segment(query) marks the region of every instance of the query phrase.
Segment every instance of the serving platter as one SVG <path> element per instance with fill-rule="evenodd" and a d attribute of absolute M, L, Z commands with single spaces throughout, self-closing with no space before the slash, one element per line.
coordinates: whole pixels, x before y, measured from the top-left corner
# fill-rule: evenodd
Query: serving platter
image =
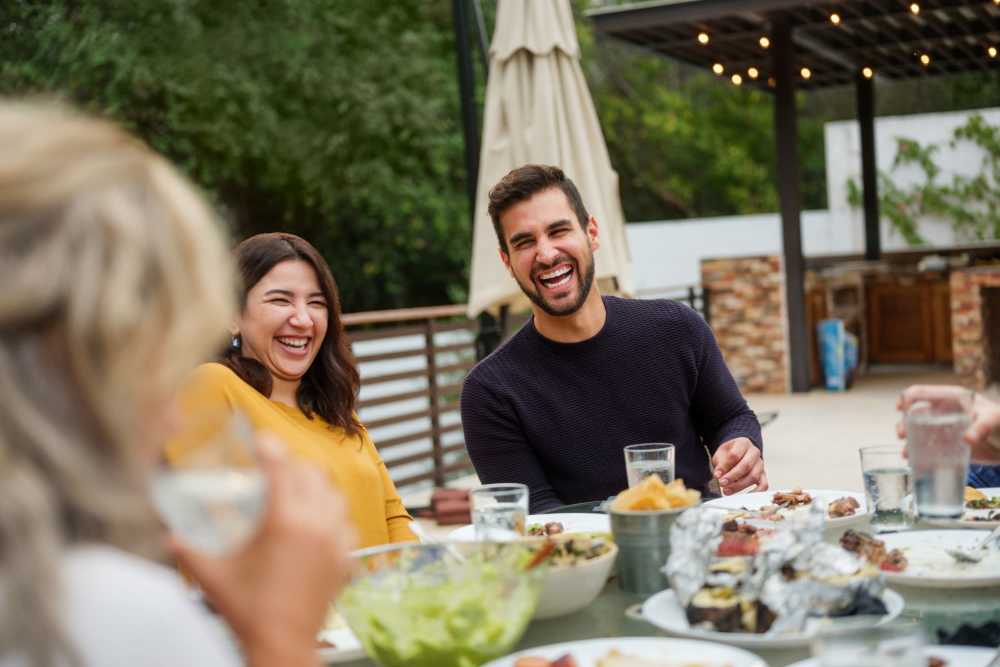
<path fill-rule="evenodd" d="M 701 641 L 668 638 L 619 637 L 582 640 L 541 646 L 520 651 L 488 663 L 482 667 L 513 667 L 519 658 L 534 656 L 551 661 L 568 654 L 572 656 L 578 667 L 594 667 L 612 651 L 617 651 L 624 655 L 651 661 L 662 661 L 663 667 L 683 667 L 687 665 L 702 667 L 766 667 L 766 663 L 757 656 L 742 649 Z"/>
<path fill-rule="evenodd" d="M 779 508 L 775 513 L 782 519 L 772 520 L 763 517 L 759 514 L 762 508 L 774 504 L 773 497 L 778 492 L 787 493 L 791 490 L 781 490 L 730 495 L 706 501 L 702 506 L 728 510 L 732 512 L 735 518 L 746 519 L 755 522 L 779 523 L 803 517 L 808 513 L 809 505 L 802 505 L 790 508 Z M 842 517 L 827 517 L 826 524 L 827 528 L 846 527 L 865 520 L 869 514 L 863 493 L 840 490 L 822 490 L 806 489 L 805 492 L 825 505 L 839 498 L 852 497 L 858 502 L 859 507 L 853 515 Z M 744 512 L 746 516 L 738 516 Z"/>
<path fill-rule="evenodd" d="M 902 572 L 884 572 L 886 580 L 889 584 L 925 588 L 974 588 L 1000 586 L 1000 550 L 994 549 L 987 551 L 986 557 L 978 563 L 959 563 L 946 553 L 945 549 L 966 549 L 979 545 L 987 534 L 981 530 L 958 529 L 954 530 L 918 530 L 878 535 L 888 550 L 900 549 L 908 561 L 907 566 Z"/>
<path fill-rule="evenodd" d="M 610 518 L 607 514 L 597 513 L 553 513 L 529 515 L 526 519 L 526 527 L 536 524 L 542 525 L 552 522 L 557 522 L 563 524 L 563 532 L 610 532 Z M 452 531 L 448 536 L 449 540 L 466 542 L 475 541 L 475 530 L 473 525 L 466 525 Z"/>

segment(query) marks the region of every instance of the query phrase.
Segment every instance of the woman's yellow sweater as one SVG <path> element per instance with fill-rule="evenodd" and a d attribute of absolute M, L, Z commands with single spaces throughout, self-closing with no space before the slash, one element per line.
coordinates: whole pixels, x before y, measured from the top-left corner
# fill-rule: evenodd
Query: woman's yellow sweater
<path fill-rule="evenodd" d="M 256 431 L 273 434 L 286 444 L 289 452 L 318 466 L 345 498 L 349 515 L 358 533 L 360 547 L 417 540 L 410 528 L 411 518 L 405 509 L 385 466 L 366 430 L 362 429 L 358 435 L 350 436 L 340 427 L 332 427 L 317 414 L 308 419 L 300 409 L 271 400 L 261 394 L 222 364 L 208 362 L 195 369 L 182 390 L 179 399 L 181 410 L 187 417 L 223 409 L 242 412 L 249 420 Z M 168 444 L 167 459 L 173 459 L 186 448 L 181 442 Z"/>

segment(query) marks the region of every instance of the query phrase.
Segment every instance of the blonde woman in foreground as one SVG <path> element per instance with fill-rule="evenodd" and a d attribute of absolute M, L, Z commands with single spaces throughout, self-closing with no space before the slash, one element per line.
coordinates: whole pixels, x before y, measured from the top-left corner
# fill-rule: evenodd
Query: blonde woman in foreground
<path fill-rule="evenodd" d="M 137 140 L 110 124 L 55 107 L 0 101 L 0 426 L 0 667 L 62 665 L 143 666 L 317 665 L 314 638 L 329 603 L 347 578 L 347 551 L 354 542 L 341 503 L 317 471 L 286 459 L 279 443 L 263 443 L 260 458 L 271 489 L 259 531 L 245 547 L 226 557 L 208 556 L 163 535 L 148 498 L 148 477 L 172 431 L 172 398 L 179 383 L 199 361 L 211 356 L 236 313 L 233 269 L 220 230 L 200 197 L 169 164 Z M 168 550 L 199 584 L 240 641 L 241 656 L 222 626 L 194 601 L 179 575 L 161 563 Z"/>

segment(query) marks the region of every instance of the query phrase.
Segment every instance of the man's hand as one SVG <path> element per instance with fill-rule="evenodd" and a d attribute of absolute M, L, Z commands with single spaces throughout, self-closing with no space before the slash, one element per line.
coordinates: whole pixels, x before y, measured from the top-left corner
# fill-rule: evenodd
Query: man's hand
<path fill-rule="evenodd" d="M 712 464 L 715 476 L 719 481 L 723 495 L 729 495 L 756 483 L 758 490 L 762 491 L 768 489 L 768 483 L 760 451 L 747 437 L 739 437 L 721 444 L 712 457 Z"/>

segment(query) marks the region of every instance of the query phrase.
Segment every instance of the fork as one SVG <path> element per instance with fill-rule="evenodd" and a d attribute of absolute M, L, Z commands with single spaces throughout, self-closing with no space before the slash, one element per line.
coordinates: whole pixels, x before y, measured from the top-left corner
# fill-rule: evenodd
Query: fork
<path fill-rule="evenodd" d="M 952 557 L 959 563 L 978 563 L 982 561 L 986 554 L 986 549 L 994 542 L 1000 539 L 1000 526 L 993 530 L 976 546 L 961 548 L 945 548 L 945 552 Z M 996 657 L 1000 660 L 1000 654 Z M 996 666 L 1000 667 L 1000 663 Z"/>

